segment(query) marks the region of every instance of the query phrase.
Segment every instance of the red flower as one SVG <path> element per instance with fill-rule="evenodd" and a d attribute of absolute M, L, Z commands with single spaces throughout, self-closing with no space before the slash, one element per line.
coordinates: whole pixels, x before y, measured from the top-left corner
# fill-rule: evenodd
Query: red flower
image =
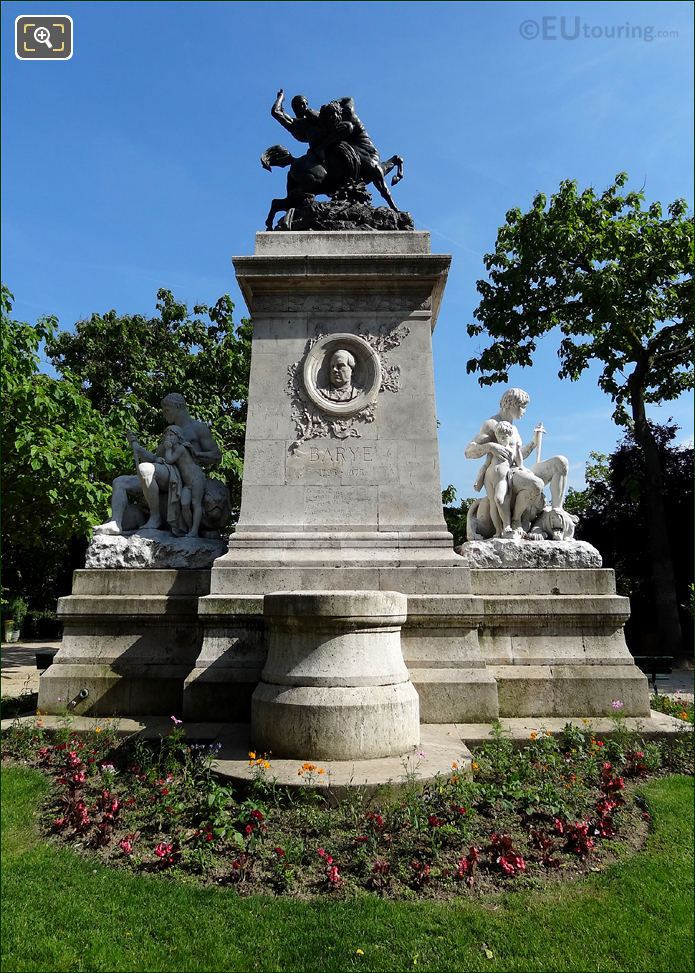
<path fill-rule="evenodd" d="M 274 850 L 275 854 L 280 858 L 285 857 L 286 853 L 284 849 L 282 847 L 278 846 L 274 848 Z"/>
<path fill-rule="evenodd" d="M 122 839 L 119 843 L 119 846 L 122 851 L 124 855 L 128 856 L 132 854 L 133 850 L 133 843 L 131 837 L 127 837 Z"/>
<path fill-rule="evenodd" d="M 164 858 L 171 855 L 174 846 L 170 843 L 159 842 L 155 847 L 154 850 L 155 855 L 160 858 Z"/>
<path fill-rule="evenodd" d="M 244 831 L 247 836 L 252 834 L 254 829 L 252 824 L 248 823 L 245 827 Z"/>
<path fill-rule="evenodd" d="M 431 827 L 439 827 L 443 825 L 444 821 L 440 818 L 433 814 L 428 817 L 428 822 Z"/>

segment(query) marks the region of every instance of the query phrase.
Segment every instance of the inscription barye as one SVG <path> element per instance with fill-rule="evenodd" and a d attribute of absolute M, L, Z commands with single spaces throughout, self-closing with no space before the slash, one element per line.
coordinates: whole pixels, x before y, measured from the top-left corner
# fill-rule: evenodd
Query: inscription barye
<path fill-rule="evenodd" d="M 361 461 L 368 462 L 372 462 L 374 458 L 374 453 L 376 448 L 373 444 L 354 447 L 350 446 L 336 446 L 333 450 L 329 447 L 320 448 L 316 446 L 309 447 L 309 458 L 311 462 L 321 462 L 326 461 L 338 463 L 351 459 L 355 462 Z"/>
<path fill-rule="evenodd" d="M 374 335 L 370 332 L 355 334 L 318 334 L 308 342 L 302 359 L 289 366 L 286 391 L 292 397 L 292 416 L 298 437 L 288 448 L 292 454 L 307 440 L 329 436 L 342 440 L 361 436 L 359 424 L 374 422 L 377 395 L 385 390 L 396 394 L 400 383 L 400 367 L 387 362 L 386 353 L 399 345 L 411 330 L 406 325 Z"/>

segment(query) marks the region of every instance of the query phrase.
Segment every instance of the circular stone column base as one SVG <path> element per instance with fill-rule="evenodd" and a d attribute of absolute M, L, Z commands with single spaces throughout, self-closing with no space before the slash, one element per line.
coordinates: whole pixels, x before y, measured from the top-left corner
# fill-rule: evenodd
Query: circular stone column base
<path fill-rule="evenodd" d="M 284 758 L 345 760 L 383 757 L 399 755 L 416 747 L 420 738 L 418 694 L 410 682 L 392 685 L 360 687 L 294 687 L 259 683 L 252 697 L 252 744 L 257 750 L 281 754 Z"/>

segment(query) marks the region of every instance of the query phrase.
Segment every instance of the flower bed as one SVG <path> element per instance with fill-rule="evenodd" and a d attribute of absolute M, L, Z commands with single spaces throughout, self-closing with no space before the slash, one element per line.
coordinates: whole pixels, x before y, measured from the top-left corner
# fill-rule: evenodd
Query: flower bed
<path fill-rule="evenodd" d="M 121 743 L 111 726 L 76 736 L 68 726 L 49 735 L 39 724 L 19 725 L 3 735 L 3 758 L 41 767 L 56 783 L 42 823 L 50 839 L 133 871 L 193 876 L 199 882 L 229 885 L 244 893 L 345 896 L 365 891 L 396 898 L 470 895 L 505 887 L 544 884 L 595 871 L 627 850 L 641 847 L 648 830 L 650 814 L 635 792 L 634 782 L 667 772 L 692 773 L 693 728 L 685 722 L 683 734 L 667 742 L 642 742 L 625 730 L 617 706 L 615 735 L 605 741 L 571 725 L 558 737 L 543 731 L 533 732 L 525 748 L 514 747 L 498 727 L 492 742 L 474 752 L 473 777 L 465 776 L 454 763 L 449 776 L 419 789 L 407 774 L 398 794 L 366 796 L 357 790 L 338 802 L 310 787 L 326 770 L 312 763 L 297 764 L 298 779 L 308 786 L 290 791 L 274 785 L 271 755 L 248 754 L 255 778 L 243 793 L 221 782 L 213 773 L 214 748 L 186 741 L 185 727 L 172 717 L 172 730 L 156 745 L 135 739 Z"/>

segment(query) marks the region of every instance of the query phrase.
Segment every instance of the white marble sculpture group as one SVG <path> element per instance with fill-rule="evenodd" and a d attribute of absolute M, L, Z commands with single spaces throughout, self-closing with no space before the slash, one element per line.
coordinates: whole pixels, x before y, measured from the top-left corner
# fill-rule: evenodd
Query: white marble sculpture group
<path fill-rule="evenodd" d="M 499 412 L 484 421 L 478 434 L 465 448 L 465 456 L 470 459 L 485 458 L 474 484 L 475 491 L 485 488 L 486 497 L 474 501 L 468 512 L 467 535 L 469 541 L 497 539 L 549 540 L 562 541 L 573 539 L 577 518 L 563 510 L 569 460 L 560 455 L 541 461 L 542 425 L 535 427 L 533 439 L 525 445 L 514 423 L 524 416 L 530 397 L 523 389 L 510 388 L 501 396 Z M 524 460 L 537 450 L 537 460 L 531 468 L 524 465 Z M 546 486 L 550 488 L 551 501 L 548 506 L 543 491 Z"/>

